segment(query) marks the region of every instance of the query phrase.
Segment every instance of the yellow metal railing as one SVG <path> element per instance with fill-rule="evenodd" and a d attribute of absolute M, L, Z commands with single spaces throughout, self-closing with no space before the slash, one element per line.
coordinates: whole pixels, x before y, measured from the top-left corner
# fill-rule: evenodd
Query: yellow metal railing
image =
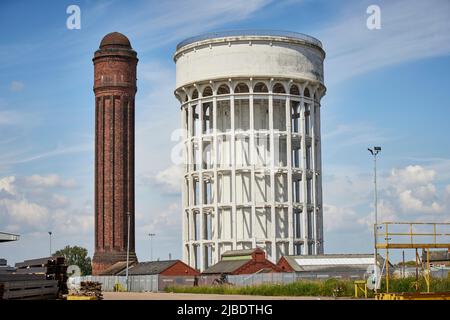
<path fill-rule="evenodd" d="M 384 222 L 378 224 L 375 226 L 377 241 L 376 241 L 378 249 L 385 249 L 390 248 L 394 249 L 435 248 L 450 248 L 450 223 L 435 223 L 413 222 Z M 404 242 L 398 243 L 391 241 L 393 236 L 409 236 L 409 243 Z M 390 228 L 395 226 L 407 226 L 409 227 L 407 232 L 397 232 L 389 231 Z M 432 232 L 414 232 L 414 226 L 428 227 L 432 228 Z M 420 237 L 433 237 L 433 241 L 429 242 L 420 242 Z M 448 232 L 437 232 L 437 227 L 447 228 Z M 384 235 L 384 241 L 378 241 L 379 237 Z M 378 232 L 379 229 L 384 229 L 384 232 Z"/>
<path fill-rule="evenodd" d="M 418 264 L 419 258 L 418 253 L 418 249 L 426 250 L 426 270 L 424 270 L 424 278 L 427 285 L 427 292 L 430 292 L 430 249 L 435 248 L 450 249 L 450 223 L 437 223 L 415 222 L 385 222 L 374 225 L 376 245 L 375 246 L 375 250 L 380 249 L 386 249 L 386 258 L 385 262 L 386 268 L 386 293 L 389 293 L 389 249 L 416 249 L 416 280 L 418 283 Z M 424 232 L 414 232 L 414 227 L 422 227 L 432 229 L 432 231 Z M 409 226 L 405 232 L 389 231 L 396 227 L 404 227 Z M 422 241 L 425 237 L 432 237 L 432 241 Z M 444 232 L 437 232 L 438 227 L 444 229 Z M 409 240 L 406 242 L 397 240 L 402 240 L 408 236 Z M 379 237 L 384 237 L 383 241 L 379 241 Z M 422 270 L 424 265 L 422 261 Z M 377 231 L 381 228 L 381 232 Z M 417 284 L 415 288 L 419 288 Z M 396 241 L 392 239 L 395 237 Z"/>
<path fill-rule="evenodd" d="M 360 292 L 365 295 L 364 296 L 366 299 L 368 296 L 367 284 L 365 280 L 356 280 L 358 281 L 354 281 L 355 297 L 355 298 L 359 298 L 359 292 Z"/>

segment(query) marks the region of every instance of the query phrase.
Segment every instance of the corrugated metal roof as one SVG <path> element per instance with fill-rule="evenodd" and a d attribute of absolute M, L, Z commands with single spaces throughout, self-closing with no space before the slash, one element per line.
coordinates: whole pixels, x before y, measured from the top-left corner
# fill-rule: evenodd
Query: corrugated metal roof
<path fill-rule="evenodd" d="M 369 257 L 367 258 L 325 258 L 311 259 L 307 259 L 299 258 L 295 259 L 296 263 L 302 266 L 311 266 L 324 265 L 328 266 L 335 265 L 365 265 L 372 264 L 374 263 L 374 259 L 373 257 Z"/>
<path fill-rule="evenodd" d="M 223 257 L 236 256 L 243 256 L 250 255 L 259 249 L 243 249 L 241 250 L 229 250 L 223 253 L 222 256 Z"/>
<path fill-rule="evenodd" d="M 0 232 L 0 242 L 15 241 L 19 240 L 20 235 L 13 234 L 2 232 Z"/>
<path fill-rule="evenodd" d="M 135 265 L 131 268 L 129 270 L 129 275 L 148 275 L 159 274 L 173 265 L 179 261 L 180 260 L 167 260 L 163 261 L 159 261 L 141 262 Z M 124 275 L 126 271 L 122 271 L 119 275 Z"/>
<path fill-rule="evenodd" d="M 342 270 L 362 270 L 372 265 L 374 261 L 373 254 L 324 254 L 326 255 L 306 256 L 284 256 L 284 257 L 294 271 L 300 272 L 311 271 L 327 271 L 329 272 L 334 271 L 336 272 Z M 378 257 L 378 261 L 382 264 L 384 260 L 379 254 Z"/>
<path fill-rule="evenodd" d="M 123 270 L 126 268 L 127 262 L 125 261 L 119 261 L 107 268 L 99 274 L 102 275 L 117 275 Z"/>
<path fill-rule="evenodd" d="M 252 260 L 250 259 L 247 259 L 243 260 L 223 260 L 203 271 L 203 274 L 222 274 L 220 273 L 228 274 L 233 272 L 242 266 Z"/>
<path fill-rule="evenodd" d="M 438 251 L 430 251 L 430 262 L 437 261 L 450 261 L 450 253 L 447 251 L 449 250 L 442 250 Z M 424 261 L 426 261 L 427 257 L 427 255 L 425 251 L 424 251 L 422 255 L 423 262 Z"/>

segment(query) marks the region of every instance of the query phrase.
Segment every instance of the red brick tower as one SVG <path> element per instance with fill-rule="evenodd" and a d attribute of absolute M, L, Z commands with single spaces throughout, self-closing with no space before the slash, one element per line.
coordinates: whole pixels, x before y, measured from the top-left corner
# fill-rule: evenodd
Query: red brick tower
<path fill-rule="evenodd" d="M 94 66 L 94 84 L 96 121 L 95 126 L 95 251 L 93 259 L 93 274 L 97 275 L 110 266 L 119 261 L 126 261 L 127 251 L 127 213 L 130 213 L 130 262 L 138 261 L 135 252 L 134 177 L 134 110 L 135 104 L 137 55 L 133 49 L 127 37 L 117 32 L 113 32 L 105 36 L 101 42 L 100 47 L 95 53 L 93 60 Z"/>

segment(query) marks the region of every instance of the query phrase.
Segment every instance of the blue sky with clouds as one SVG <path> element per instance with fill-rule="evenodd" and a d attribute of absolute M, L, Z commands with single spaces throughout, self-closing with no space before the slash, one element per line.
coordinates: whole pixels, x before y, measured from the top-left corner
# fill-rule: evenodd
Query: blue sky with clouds
<path fill-rule="evenodd" d="M 450 221 L 450 149 L 448 120 L 450 116 L 450 2 L 446 0 L 346 1 L 305 0 L 153 1 L 73 1 L 6 1 L 0 4 L 0 230 L 21 234 L 21 241 L 1 245 L 0 252 L 11 263 L 48 254 L 48 229 L 54 233 L 53 248 L 60 248 L 67 244 L 86 246 L 92 255 L 93 243 L 93 139 L 94 109 L 92 56 L 103 36 L 113 30 L 127 34 L 139 56 L 136 113 L 136 179 L 137 253 L 141 261 L 150 257 L 149 232 L 156 232 L 154 258 L 181 257 L 180 197 L 177 168 L 170 164 L 170 151 L 177 141 L 171 141 L 171 133 L 179 127 L 179 107 L 173 93 L 175 82 L 175 66 L 172 59 L 176 44 L 187 37 L 210 31 L 244 29 L 278 29 L 307 33 L 321 40 L 327 55 L 325 63 L 325 79 L 327 94 L 322 101 L 322 136 L 325 237 L 325 252 L 371 252 L 372 186 L 372 163 L 366 148 L 375 144 L 383 146 L 379 164 L 380 195 L 379 220 Z M 370 30 L 366 28 L 367 6 L 377 4 L 381 9 L 381 30 Z M 81 7 L 81 30 L 68 30 L 66 9 L 71 3 Z"/>

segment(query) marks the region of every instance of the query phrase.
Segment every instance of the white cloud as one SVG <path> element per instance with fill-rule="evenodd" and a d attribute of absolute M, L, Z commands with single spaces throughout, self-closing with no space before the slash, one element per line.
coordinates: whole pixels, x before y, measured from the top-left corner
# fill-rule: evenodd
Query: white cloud
<path fill-rule="evenodd" d="M 30 202 L 25 199 L 0 199 L 0 205 L 3 209 L 2 211 L 8 216 L 9 220 L 18 223 L 39 228 L 47 224 L 49 216 L 49 212 L 48 209 L 42 206 L 35 203 Z"/>
<path fill-rule="evenodd" d="M 23 82 L 17 81 L 12 81 L 10 85 L 10 90 L 16 92 L 21 91 L 23 90 L 25 86 Z"/>
<path fill-rule="evenodd" d="M 409 211 L 426 213 L 433 212 L 442 212 L 443 210 L 442 206 L 437 203 L 433 201 L 429 205 L 425 205 L 422 200 L 414 196 L 412 190 L 405 190 L 399 193 L 399 197 L 401 208 L 405 213 Z"/>
<path fill-rule="evenodd" d="M 169 204 L 162 209 L 155 212 L 155 211 L 150 215 L 145 215 L 138 218 L 139 220 L 137 233 L 146 235 L 150 232 L 158 232 L 158 236 L 169 239 L 177 238 L 175 239 L 181 238 L 180 230 L 181 228 L 181 208 L 179 203 L 175 202 Z"/>
<path fill-rule="evenodd" d="M 149 183 L 157 187 L 160 194 L 177 194 L 177 195 L 181 193 L 181 188 L 183 172 L 183 169 L 181 165 L 172 165 L 156 173 L 149 173 L 141 175 L 143 184 L 147 184 Z"/>
<path fill-rule="evenodd" d="M 0 179 L 0 192 L 3 191 L 11 195 L 15 195 L 16 193 L 14 183 L 16 179 L 15 176 L 10 176 L 8 177 L 7 177 Z"/>
<path fill-rule="evenodd" d="M 378 222 L 392 221 L 445 221 L 450 219 L 450 184 L 440 187 L 438 183 L 440 178 L 442 165 L 437 165 L 433 167 L 426 167 L 419 165 L 409 165 L 404 167 L 392 169 L 385 178 L 383 172 L 379 172 Z M 324 180 L 324 227 L 327 232 L 339 232 L 343 230 L 357 232 L 363 227 L 367 232 L 371 232 L 374 221 L 373 192 L 372 179 L 370 174 L 358 174 L 357 168 L 333 167 L 331 171 L 336 173 L 331 176 L 325 175 Z"/>
<path fill-rule="evenodd" d="M 74 179 L 62 179 L 59 175 L 55 174 L 43 175 L 36 175 L 38 174 L 26 177 L 23 178 L 24 185 L 28 187 L 32 187 L 53 188 L 57 187 L 62 188 L 72 188 L 76 187 L 76 183 Z"/>
<path fill-rule="evenodd" d="M 54 209 L 59 208 L 65 208 L 69 206 L 70 202 L 68 198 L 66 196 L 58 194 L 52 194 L 49 198 L 48 202 L 48 206 Z"/>
<path fill-rule="evenodd" d="M 355 228 L 355 222 L 357 225 L 357 215 L 353 208 L 337 207 L 338 206 L 324 204 L 324 228 L 326 232 L 349 229 Z"/>
<path fill-rule="evenodd" d="M 56 187 L 58 190 L 66 188 L 72 188 L 76 185 L 73 179 L 63 179 L 54 173 L 49 175 L 35 175 L 22 177 L 8 176 L 0 179 L 0 227 L 7 231 L 20 233 L 22 235 L 29 235 L 35 233 L 40 233 L 51 230 L 60 234 L 70 235 L 92 233 L 93 229 L 93 214 L 92 207 L 84 205 L 72 207 L 68 197 L 60 193 L 49 193 L 47 189 Z"/>
<path fill-rule="evenodd" d="M 439 193 L 434 183 L 438 173 L 433 169 L 428 169 L 419 165 L 410 165 L 400 169 L 392 169 L 388 180 L 387 194 L 389 194 L 394 198 L 398 199 L 399 209 L 405 213 L 414 214 L 441 213 L 444 209 L 444 199 L 439 199 Z"/>
<path fill-rule="evenodd" d="M 431 169 L 427 169 L 419 165 L 410 165 L 402 169 L 392 169 L 389 181 L 397 185 L 403 186 L 407 186 L 421 184 L 427 184 L 435 179 L 436 175 L 435 170 Z"/>

